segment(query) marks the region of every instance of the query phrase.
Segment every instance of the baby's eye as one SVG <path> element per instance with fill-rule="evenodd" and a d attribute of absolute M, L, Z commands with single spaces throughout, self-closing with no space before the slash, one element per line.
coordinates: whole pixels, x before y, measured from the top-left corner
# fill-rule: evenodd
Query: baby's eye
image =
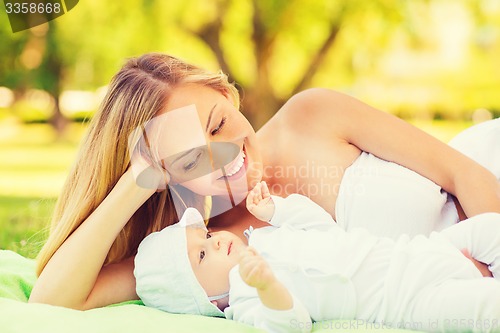
<path fill-rule="evenodd" d="M 212 236 L 210 232 L 207 232 L 206 237 L 208 239 L 212 237 Z"/>
<path fill-rule="evenodd" d="M 205 251 L 201 251 L 200 254 L 200 261 L 202 261 L 204 259 L 205 255 Z"/>

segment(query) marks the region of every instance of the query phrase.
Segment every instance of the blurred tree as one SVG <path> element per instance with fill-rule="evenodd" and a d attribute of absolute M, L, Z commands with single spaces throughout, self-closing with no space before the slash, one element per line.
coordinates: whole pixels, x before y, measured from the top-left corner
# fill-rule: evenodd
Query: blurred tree
<path fill-rule="evenodd" d="M 157 7 L 162 3 L 148 0 L 139 1 L 125 0 L 119 2 L 103 3 L 97 0 L 89 0 L 86 6 L 79 6 L 74 10 L 53 21 L 28 30 L 16 33 L 11 32 L 5 12 L 1 11 L 0 30 L 0 85 L 6 86 L 12 89 L 19 99 L 28 88 L 42 89 L 50 94 L 53 100 L 53 108 L 49 122 L 61 136 L 68 121 L 61 112 L 59 101 L 63 88 L 93 89 L 108 83 L 111 77 L 124 61 L 124 57 L 153 50 L 163 44 L 161 29 L 163 22 L 160 12 Z M 139 11 L 142 15 L 136 15 Z M 115 27 L 126 27 L 121 29 Z"/>
<path fill-rule="evenodd" d="M 107 83 L 112 75 L 123 62 L 124 57 L 156 50 L 165 50 L 193 62 L 213 68 L 219 68 L 238 84 L 242 97 L 242 110 L 257 129 L 292 95 L 312 85 L 313 79 L 324 66 L 328 56 L 332 58 L 332 51 L 342 28 L 352 22 L 362 26 L 367 12 L 394 25 L 399 23 L 401 16 L 397 13 L 404 9 L 405 2 L 394 1 L 336 0 L 317 1 L 299 0 L 200 0 L 178 1 L 125 0 L 118 2 L 103 2 L 96 0 L 88 0 L 78 8 L 50 23 L 47 31 L 43 35 L 43 60 L 29 76 L 32 82 L 50 92 L 57 101 L 62 87 L 94 88 Z M 342 69 L 329 69 L 332 73 L 352 70 L 353 49 L 342 55 L 347 66 L 341 65 Z M 54 109 L 53 124 L 60 130 L 64 124 L 56 101 Z M 13 58 L 24 51 L 12 52 Z M 27 77 L 17 73 L 13 73 L 13 77 Z"/>
<path fill-rule="evenodd" d="M 371 1 L 355 0 L 345 1 L 333 0 L 319 1 L 297 0 L 216 0 L 209 4 L 202 0 L 185 1 L 180 11 L 178 24 L 203 40 L 214 54 L 222 70 L 238 83 L 243 97 L 243 110 L 252 123 L 258 128 L 292 95 L 311 86 L 314 77 L 323 67 L 327 57 L 337 41 L 340 32 L 345 23 L 354 22 L 363 25 L 362 16 L 369 12 L 387 21 L 387 26 L 399 24 L 406 5 L 403 1 Z M 199 17 L 196 13 L 205 10 L 205 15 Z M 378 39 L 380 48 L 385 40 Z M 347 57 L 354 57 L 352 52 Z M 195 21 L 193 17 L 202 18 Z"/>
<path fill-rule="evenodd" d="M 6 86 L 12 88 L 16 88 L 15 93 L 15 97 L 17 98 L 27 89 L 29 80 L 24 74 L 25 70 L 21 65 L 18 58 L 27 43 L 30 35 L 25 33 L 13 34 L 12 33 L 7 15 L 4 10 L 0 10 L 0 86 Z"/>
<path fill-rule="evenodd" d="M 0 83 L 16 90 L 16 97 L 29 87 L 44 88 L 56 98 L 62 89 L 94 90 L 106 84 L 123 63 L 125 58 L 153 51 L 165 52 L 210 69 L 223 71 L 236 82 L 243 98 L 242 110 L 257 129 L 293 94 L 306 88 L 317 85 L 337 88 L 370 86 L 370 96 L 377 96 L 371 102 L 395 99 L 401 101 L 404 108 L 428 106 L 423 104 L 411 105 L 421 100 L 420 95 L 410 101 L 401 91 L 418 85 L 423 89 L 433 89 L 432 98 L 441 98 L 442 105 L 452 110 L 460 99 L 441 92 L 446 83 L 456 89 L 458 97 L 468 94 L 471 108 L 485 97 L 469 87 L 477 82 L 485 82 L 491 86 L 491 101 L 496 93 L 498 75 L 490 75 L 487 81 L 488 73 L 500 73 L 498 62 L 499 9 L 494 9 L 496 0 L 467 1 L 425 0 L 402 1 L 396 0 L 324 0 L 320 1 L 300 0 L 130 0 L 114 1 L 86 0 L 69 13 L 38 29 L 12 34 L 8 26 L 5 12 L 0 11 Z M 435 66 L 428 66 L 427 78 L 411 65 L 413 59 L 435 59 L 438 41 L 434 35 L 437 22 L 446 21 L 440 16 L 431 23 L 433 7 L 442 3 L 457 3 L 471 12 L 478 27 L 475 39 L 477 45 L 470 54 L 469 65 L 452 74 Z M 410 58 L 387 56 L 401 51 Z M 458 78 L 469 75 L 466 83 Z M 53 104 L 57 115 L 58 103 Z"/>
<path fill-rule="evenodd" d="M 57 34 L 57 26 L 51 22 L 49 22 L 49 28 L 45 36 L 45 51 L 43 55 L 43 59 L 39 67 L 37 67 L 34 75 L 36 80 L 35 85 L 46 91 L 52 96 L 54 101 L 53 106 L 53 111 L 51 116 L 49 122 L 53 127 L 58 135 L 61 136 L 65 129 L 68 121 L 61 112 L 60 103 L 60 97 L 62 90 L 62 85 L 64 81 L 64 66 Z"/>
<path fill-rule="evenodd" d="M 14 92 L 15 102 L 23 97 L 25 92 L 29 89 L 40 89 L 49 93 L 53 101 L 53 107 L 49 121 L 60 136 L 64 129 L 67 121 L 61 113 L 59 106 L 59 98 L 61 91 L 61 84 L 63 80 L 63 66 L 54 21 L 35 27 L 31 29 L 13 34 L 5 23 L 9 20 L 5 17 L 5 21 L 0 19 L 0 36 L 2 40 L 0 44 L 0 73 L 4 73 L 0 78 L 0 86 L 10 87 Z"/>

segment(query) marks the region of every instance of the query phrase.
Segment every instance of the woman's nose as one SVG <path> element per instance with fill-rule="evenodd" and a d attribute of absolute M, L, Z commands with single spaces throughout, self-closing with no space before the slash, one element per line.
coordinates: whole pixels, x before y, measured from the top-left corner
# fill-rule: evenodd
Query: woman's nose
<path fill-rule="evenodd" d="M 231 142 L 210 142 L 210 151 L 211 165 L 214 170 L 220 169 L 232 162 L 239 155 L 240 151 L 240 146 L 235 143 Z"/>

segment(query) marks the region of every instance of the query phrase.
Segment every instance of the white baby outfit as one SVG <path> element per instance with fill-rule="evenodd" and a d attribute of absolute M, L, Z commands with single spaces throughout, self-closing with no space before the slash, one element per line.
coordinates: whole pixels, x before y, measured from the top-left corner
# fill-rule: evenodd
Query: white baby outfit
<path fill-rule="evenodd" d="M 483 327 L 498 319 L 496 329 L 500 330 L 500 282 L 490 278 L 484 278 L 469 260 L 465 258 L 455 246 L 466 248 L 479 260 L 492 264 L 491 270 L 500 278 L 500 214 L 484 214 L 460 223 L 441 233 L 433 233 L 429 238 L 418 236 L 410 240 L 409 236 L 402 236 L 395 240 L 373 236 L 361 228 L 346 232 L 336 224 L 328 213 L 304 196 L 293 194 L 286 198 L 273 197 L 276 207 L 271 226 L 257 229 L 249 237 L 249 242 L 269 263 L 278 279 L 287 287 L 294 299 L 294 308 L 287 311 L 271 310 L 262 305 L 255 289 L 248 286 L 243 282 L 236 267 L 230 271 L 230 306 L 224 310 L 227 318 L 264 328 L 270 332 L 302 332 L 302 328 L 311 327 L 311 320 L 316 321 L 331 319 L 354 319 L 380 322 L 392 327 L 410 325 L 419 330 L 472 329 L 478 331 L 488 331 Z M 453 327 L 453 319 L 465 320 Z"/>
<path fill-rule="evenodd" d="M 236 266 L 230 273 L 230 305 L 223 313 L 212 304 L 194 276 L 186 252 L 185 226 L 198 224 L 204 228 L 203 218 L 194 208 L 188 208 L 179 223 L 152 234 L 144 239 L 135 258 L 136 291 L 145 304 L 170 312 L 218 315 L 263 328 L 270 332 L 310 331 L 312 321 L 331 319 L 355 319 L 420 330 L 439 331 L 500 331 L 500 283 L 494 279 L 482 278 L 478 270 L 456 249 L 467 249 L 477 260 L 488 263 L 496 279 L 500 276 L 500 214 L 483 214 L 457 224 L 457 214 L 449 196 L 436 184 L 408 169 L 363 152 L 346 171 L 341 182 L 336 205 L 337 225 L 330 215 L 310 200 L 299 195 L 292 195 L 285 199 L 275 197 L 276 211 L 272 221 L 273 227 L 261 228 L 250 233 L 249 241 L 270 264 L 277 277 L 292 292 L 294 308 L 287 311 L 270 310 L 262 305 L 256 291 L 243 282 Z M 500 118 L 473 127 L 458 135 L 450 144 L 489 169 L 500 179 Z M 402 233 L 431 235 L 427 238 L 420 235 L 412 239 Z M 453 225 L 439 233 L 431 232 L 448 226 Z M 392 237 L 379 238 L 373 234 Z M 356 227 L 367 227 L 371 232 Z"/>
<path fill-rule="evenodd" d="M 343 229 L 348 230 L 360 227 L 365 228 L 375 235 L 390 237 L 396 239 L 402 234 L 413 236 L 420 234 L 428 235 L 433 231 L 437 231 L 454 224 L 458 221 L 458 215 L 451 197 L 437 185 L 428 179 L 398 164 L 386 161 L 363 151 L 360 156 L 346 169 L 341 182 L 335 207 L 336 221 Z M 471 127 L 459 134 L 450 142 L 451 146 L 468 156 L 489 170 L 500 180 L 500 117 Z"/>

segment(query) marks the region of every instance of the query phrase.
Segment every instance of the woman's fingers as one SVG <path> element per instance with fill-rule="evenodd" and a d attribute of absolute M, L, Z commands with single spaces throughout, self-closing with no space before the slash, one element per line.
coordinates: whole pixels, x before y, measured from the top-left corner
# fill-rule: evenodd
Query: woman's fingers
<path fill-rule="evenodd" d="M 131 159 L 131 167 L 134 178 L 137 184 L 141 187 L 150 189 L 163 190 L 166 188 L 170 180 L 168 173 L 158 168 L 153 164 L 145 157 L 141 154 L 139 150 L 135 150 L 132 154 Z"/>

